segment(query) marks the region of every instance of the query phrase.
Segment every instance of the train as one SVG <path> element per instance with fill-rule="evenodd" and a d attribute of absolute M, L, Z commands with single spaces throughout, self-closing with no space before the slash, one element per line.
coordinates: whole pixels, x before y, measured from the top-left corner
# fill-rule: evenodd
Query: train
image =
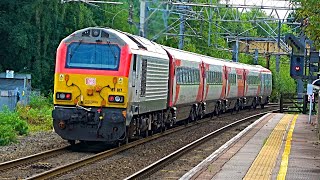
<path fill-rule="evenodd" d="M 264 107 L 269 101 L 272 90 L 272 71 L 259 65 L 250 65 L 198 54 L 160 45 L 145 38 L 110 28 L 90 27 L 75 32 L 63 39 L 57 49 L 54 82 L 54 109 L 52 113 L 54 130 L 59 136 L 73 144 L 77 141 L 95 141 L 109 143 L 117 143 L 128 142 L 128 139 L 147 136 L 152 132 L 164 130 L 181 121 L 194 121 L 200 119 L 206 115 L 218 115 L 227 111 L 238 111 L 245 108 L 255 108 L 259 106 Z"/>

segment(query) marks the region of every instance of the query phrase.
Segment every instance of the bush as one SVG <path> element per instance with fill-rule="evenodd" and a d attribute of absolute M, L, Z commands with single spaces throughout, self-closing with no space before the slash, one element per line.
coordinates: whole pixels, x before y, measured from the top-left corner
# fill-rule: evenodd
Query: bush
<path fill-rule="evenodd" d="M 16 136 L 19 135 L 24 135 L 28 133 L 28 124 L 20 118 L 17 112 L 12 112 L 5 108 L 4 110 L 0 112 L 0 145 L 6 145 L 16 140 Z"/>
<path fill-rule="evenodd" d="M 30 102 L 28 106 L 24 106 L 20 105 L 17 107 L 17 111 L 20 117 L 28 123 L 29 129 L 31 132 L 40 131 L 45 131 L 52 130 L 53 126 L 52 125 L 52 119 L 51 115 L 53 107 L 51 101 L 47 98 L 43 96 L 37 95 L 32 95 L 30 98 Z"/>
<path fill-rule="evenodd" d="M 44 107 L 51 107 L 52 105 L 52 101 L 48 100 L 50 99 L 43 96 L 34 94 L 33 93 L 30 97 L 30 100 L 29 105 L 31 108 L 40 109 Z"/>
<path fill-rule="evenodd" d="M 12 142 L 16 141 L 16 133 L 12 127 L 13 126 L 5 125 L 1 125 L 0 128 L 0 146 L 6 145 Z"/>

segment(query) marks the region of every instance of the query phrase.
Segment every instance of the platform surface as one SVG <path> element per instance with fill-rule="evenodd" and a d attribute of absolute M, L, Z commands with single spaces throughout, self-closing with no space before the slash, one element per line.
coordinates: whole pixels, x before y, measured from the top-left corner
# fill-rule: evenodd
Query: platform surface
<path fill-rule="evenodd" d="M 230 179 L 234 180 L 246 179 L 250 180 L 259 179 L 301 179 L 320 180 L 320 144 L 317 138 L 316 126 L 313 124 L 308 124 L 308 115 L 300 115 L 273 113 L 262 118 L 256 123 L 244 130 L 243 134 L 231 140 L 201 163 L 183 176 L 181 179 L 199 179 L 203 180 L 210 179 L 219 179 L 223 180 Z M 315 115 L 311 120 L 316 123 Z"/>

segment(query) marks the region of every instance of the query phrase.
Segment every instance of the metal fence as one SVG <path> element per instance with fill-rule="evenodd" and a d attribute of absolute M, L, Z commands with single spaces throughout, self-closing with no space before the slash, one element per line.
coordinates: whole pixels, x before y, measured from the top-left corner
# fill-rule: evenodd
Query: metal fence
<path fill-rule="evenodd" d="M 5 110 L 3 109 L 8 108 L 10 110 L 14 110 L 16 106 L 18 99 L 17 99 L 18 97 L 17 92 L 14 90 L 0 90 L 0 102 L 1 108 L 0 106 L 0 111 Z"/>
<path fill-rule="evenodd" d="M 16 106 L 19 102 L 19 104 L 25 105 L 29 104 L 31 92 L 27 90 L 22 90 L 21 92 L 18 90 L 1 90 L 0 88 L 0 111 L 2 111 L 7 108 L 7 109 L 11 111 L 15 110 Z"/>
<path fill-rule="evenodd" d="M 0 111 L 2 111 L 6 108 L 12 111 L 15 110 L 17 103 L 24 104 L 22 105 L 27 105 L 29 102 L 30 97 L 31 93 L 31 75 L 29 74 L 16 74 L 15 75 L 13 71 L 6 70 L 8 71 L 5 73 L 0 73 Z"/>

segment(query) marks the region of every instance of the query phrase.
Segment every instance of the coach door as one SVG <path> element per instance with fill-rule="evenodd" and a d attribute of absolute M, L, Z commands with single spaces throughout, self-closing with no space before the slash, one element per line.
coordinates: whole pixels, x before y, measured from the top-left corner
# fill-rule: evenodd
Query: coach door
<path fill-rule="evenodd" d="M 205 76 L 206 78 L 206 70 L 204 62 L 201 62 L 201 67 L 200 72 L 201 70 L 200 74 L 201 73 L 200 81 L 200 85 L 199 89 L 201 90 L 201 101 L 205 101 L 206 88 L 205 84 L 206 86 L 205 78 L 206 80 Z"/>
<path fill-rule="evenodd" d="M 266 83 L 266 78 L 265 74 L 261 73 L 260 74 L 261 79 L 260 86 L 260 96 L 263 96 L 266 92 L 266 85 L 267 81 Z"/>

